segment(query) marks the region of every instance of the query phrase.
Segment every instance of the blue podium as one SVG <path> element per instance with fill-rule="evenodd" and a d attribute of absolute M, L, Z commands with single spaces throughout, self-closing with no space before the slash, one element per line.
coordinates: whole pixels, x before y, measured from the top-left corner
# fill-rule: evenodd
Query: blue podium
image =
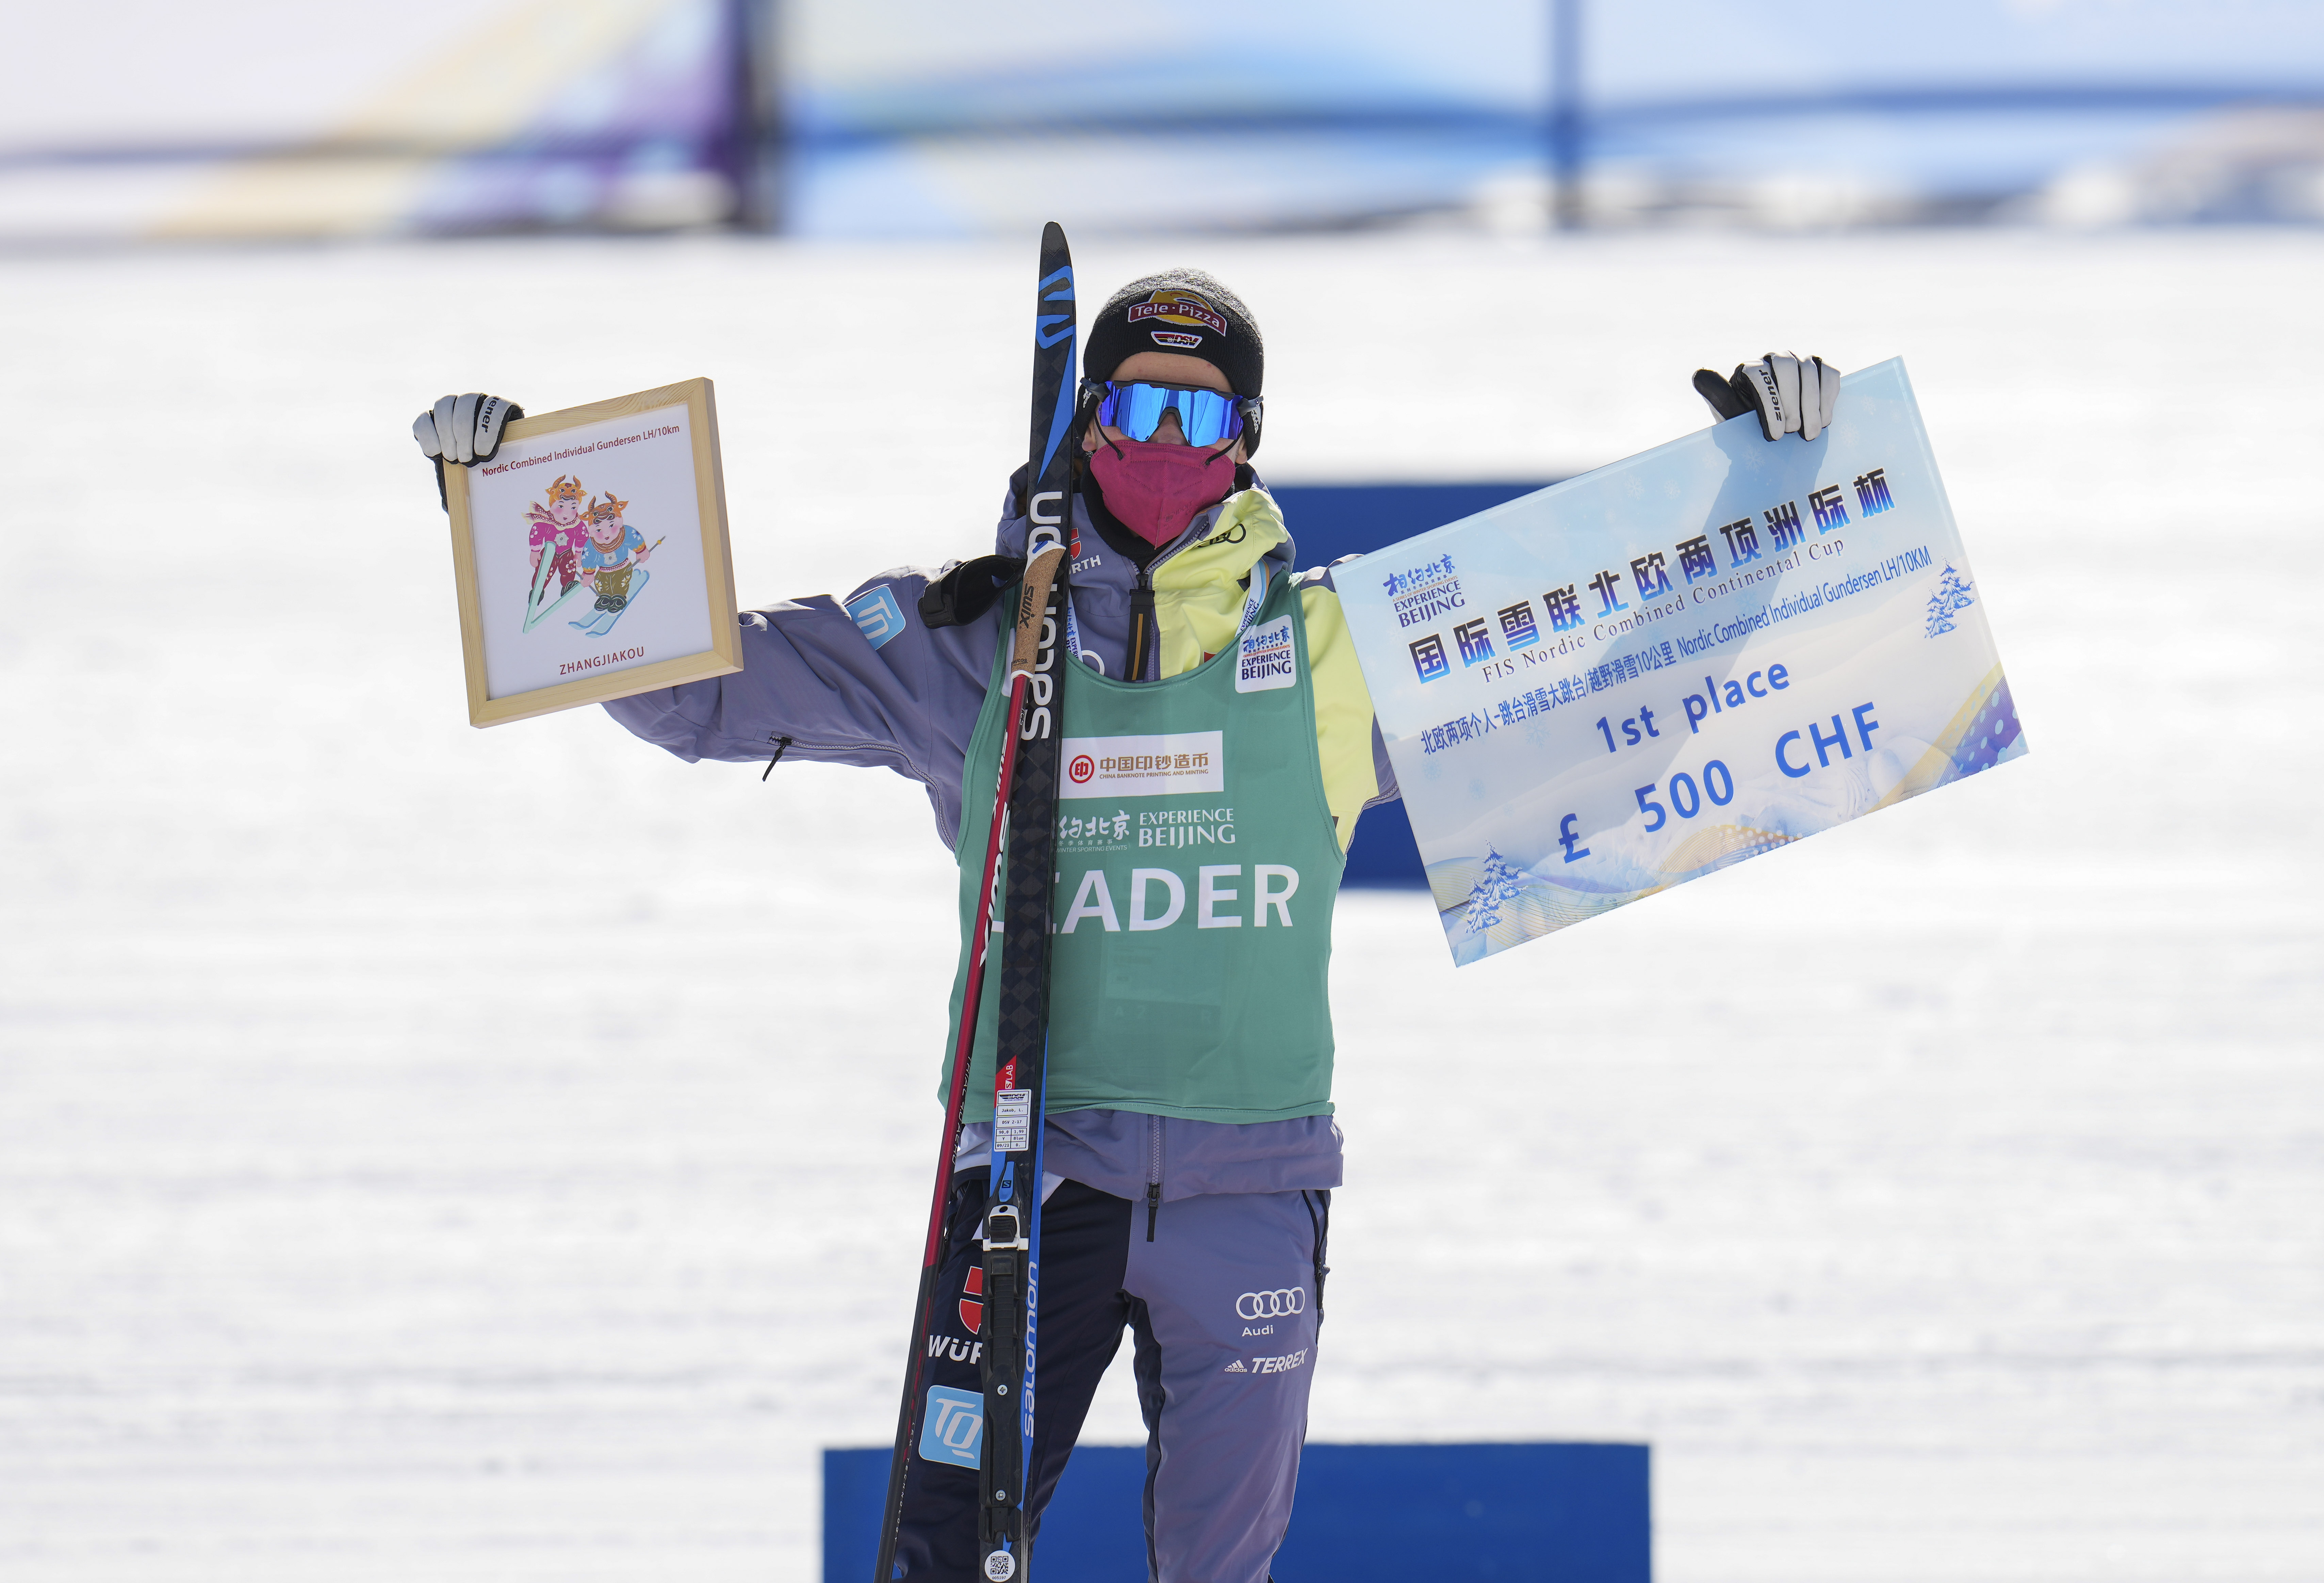
<path fill-rule="evenodd" d="M 1496 1443 L 1441 1445 L 1308 1445 L 1304 1451 L 1295 1519 L 1273 1569 L 1275 1583 L 1403 1583 L 1481 1579 L 1506 1583 L 1650 1583 L 1649 1448 L 1638 1444 Z M 1141 1517 L 1146 1467 L 1143 1447 L 1084 1446 L 1075 1451 L 1042 1525 L 1032 1569 L 1039 1583 L 1139 1583 L 1148 1577 Z M 890 1452 L 881 1448 L 825 1451 L 824 1583 L 871 1583 Z"/>

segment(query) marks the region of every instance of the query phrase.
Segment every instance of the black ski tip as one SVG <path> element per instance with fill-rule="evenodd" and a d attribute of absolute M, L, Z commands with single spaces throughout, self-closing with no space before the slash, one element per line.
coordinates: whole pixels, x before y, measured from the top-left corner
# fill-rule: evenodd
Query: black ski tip
<path fill-rule="evenodd" d="M 1060 223 L 1053 220 L 1045 223 L 1042 237 L 1042 247 L 1044 251 L 1060 250 L 1068 246 L 1065 234 Z"/>

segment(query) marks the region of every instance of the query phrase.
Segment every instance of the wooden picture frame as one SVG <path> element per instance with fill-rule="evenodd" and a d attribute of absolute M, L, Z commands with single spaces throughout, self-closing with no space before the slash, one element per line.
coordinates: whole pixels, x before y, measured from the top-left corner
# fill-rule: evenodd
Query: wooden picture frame
<path fill-rule="evenodd" d="M 742 662 L 712 381 L 698 378 L 511 422 L 492 462 L 444 467 L 470 721 L 482 727 L 741 671 Z"/>

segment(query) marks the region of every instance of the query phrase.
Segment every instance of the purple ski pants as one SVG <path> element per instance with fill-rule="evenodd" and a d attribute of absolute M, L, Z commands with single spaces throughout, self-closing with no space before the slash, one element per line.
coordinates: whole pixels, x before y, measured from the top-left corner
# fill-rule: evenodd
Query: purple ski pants
<path fill-rule="evenodd" d="M 1066 1180 L 1043 1205 L 1039 1278 L 1039 1356 L 1029 1510 L 1037 1563 L 1038 1524 L 1126 1326 L 1134 1338 L 1133 1368 L 1148 1435 L 1145 1516 L 1150 1578 L 1157 1583 L 1265 1583 L 1292 1511 L 1320 1318 L 1331 1195 L 1324 1191 L 1200 1195 L 1161 1204 L 1151 1228 L 1143 1205 Z M 916 1583 L 969 1583 L 974 1577 L 978 1474 L 973 1464 L 930 1458 L 942 1447 L 924 1435 L 908 1467 L 896 1577 Z M 982 1256 L 974 1239 L 986 1194 L 986 1172 L 976 1170 L 958 1179 L 947 1211 L 947 1256 L 927 1347 L 931 1391 L 980 1393 Z"/>

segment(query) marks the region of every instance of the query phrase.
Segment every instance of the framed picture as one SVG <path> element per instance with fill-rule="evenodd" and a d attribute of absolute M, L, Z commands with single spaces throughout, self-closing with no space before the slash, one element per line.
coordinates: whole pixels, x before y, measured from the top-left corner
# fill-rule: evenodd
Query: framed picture
<path fill-rule="evenodd" d="M 739 671 L 742 668 L 712 383 L 701 378 L 512 422 L 491 463 L 445 468 L 471 724 L 490 726 Z"/>

